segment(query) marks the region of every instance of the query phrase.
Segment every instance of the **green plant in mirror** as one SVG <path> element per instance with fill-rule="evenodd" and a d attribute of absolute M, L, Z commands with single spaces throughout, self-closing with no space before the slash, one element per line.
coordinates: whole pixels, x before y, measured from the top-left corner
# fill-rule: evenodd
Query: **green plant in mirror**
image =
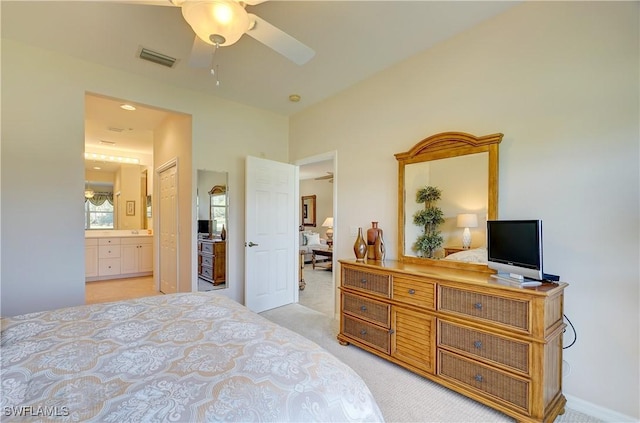
<path fill-rule="evenodd" d="M 416 212 L 413 217 L 414 224 L 423 228 L 424 233 L 418 237 L 414 245 L 414 250 L 423 256 L 429 258 L 433 258 L 434 252 L 442 246 L 443 242 L 443 238 L 437 226 L 444 222 L 443 211 L 434 204 L 441 198 L 441 190 L 433 186 L 426 186 L 417 191 L 416 198 L 416 203 L 425 203 L 425 208 Z"/>

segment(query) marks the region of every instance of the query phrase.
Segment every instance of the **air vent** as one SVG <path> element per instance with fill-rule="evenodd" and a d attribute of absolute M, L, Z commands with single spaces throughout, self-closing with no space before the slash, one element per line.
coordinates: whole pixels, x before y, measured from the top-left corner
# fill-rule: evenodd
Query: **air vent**
<path fill-rule="evenodd" d="M 178 59 L 144 48 L 141 48 L 139 55 L 141 59 L 145 60 L 168 67 L 172 68 Z"/>

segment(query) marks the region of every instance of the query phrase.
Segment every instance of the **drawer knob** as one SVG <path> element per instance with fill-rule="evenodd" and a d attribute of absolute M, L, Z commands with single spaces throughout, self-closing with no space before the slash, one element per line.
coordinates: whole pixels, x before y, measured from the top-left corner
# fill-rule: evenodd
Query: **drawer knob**
<path fill-rule="evenodd" d="M 367 283 L 367 279 L 363 278 L 360 282 L 363 284 Z"/>
<path fill-rule="evenodd" d="M 364 329 L 363 328 L 360 332 L 361 335 L 363 336 L 367 334 L 367 331 Z"/>
<path fill-rule="evenodd" d="M 478 382 L 483 382 L 483 376 L 479 374 L 478 374 L 476 375 L 475 375 L 474 379 Z"/>
<path fill-rule="evenodd" d="M 474 308 L 480 310 L 482 309 L 482 303 L 479 302 L 474 304 Z"/>
<path fill-rule="evenodd" d="M 414 295 L 415 294 L 415 290 L 413 289 L 409 289 L 408 292 L 410 295 Z"/>
<path fill-rule="evenodd" d="M 480 341 L 475 341 L 474 343 L 474 347 L 477 349 L 481 349 L 482 347 L 482 342 Z"/>
<path fill-rule="evenodd" d="M 360 307 L 361 311 L 367 311 L 367 307 L 364 305 L 363 305 Z"/>

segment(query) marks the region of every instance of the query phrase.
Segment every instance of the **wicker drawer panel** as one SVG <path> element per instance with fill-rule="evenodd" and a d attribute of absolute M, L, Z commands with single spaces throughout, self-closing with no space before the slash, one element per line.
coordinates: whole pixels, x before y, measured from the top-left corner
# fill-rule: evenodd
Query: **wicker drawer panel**
<path fill-rule="evenodd" d="M 529 332 L 529 301 L 511 299 L 452 288 L 444 286 L 440 286 L 439 305 L 439 310 L 445 311 L 449 311 L 488 321 L 496 322 L 511 327 Z"/>
<path fill-rule="evenodd" d="M 387 304 L 372 300 L 363 298 L 352 294 L 344 293 L 342 295 L 342 311 L 389 328 L 390 322 L 390 306 Z"/>
<path fill-rule="evenodd" d="M 434 283 L 423 281 L 417 281 L 412 279 L 394 276 L 393 281 L 393 293 L 392 298 L 410 304 L 423 307 L 431 310 L 435 309 Z"/>
<path fill-rule="evenodd" d="M 500 364 L 521 372 L 525 374 L 529 374 L 529 344 L 508 339 L 478 331 L 473 330 L 439 320 L 439 331 L 438 329 L 439 346 L 445 347 L 470 354 L 477 357 Z"/>
<path fill-rule="evenodd" d="M 210 279 L 214 278 L 213 277 L 213 271 L 211 267 L 205 266 L 201 266 L 200 275 L 200 276 Z"/>
<path fill-rule="evenodd" d="M 364 291 L 381 295 L 387 298 L 390 296 L 390 275 L 373 273 L 343 267 L 342 274 L 342 286 L 358 289 Z"/>
<path fill-rule="evenodd" d="M 381 328 L 372 324 L 362 321 L 347 315 L 343 314 L 342 319 L 342 333 L 359 341 L 383 352 L 389 354 L 390 350 L 390 334 L 388 329 Z"/>
<path fill-rule="evenodd" d="M 200 254 L 199 257 L 200 264 L 206 266 L 213 266 L 213 257 L 212 255 L 204 254 Z"/>
<path fill-rule="evenodd" d="M 529 413 L 529 382 L 509 375 L 490 368 L 490 367 L 471 361 L 439 349 L 438 352 L 438 374 L 444 378 L 453 380 L 477 391 L 480 391 Z"/>

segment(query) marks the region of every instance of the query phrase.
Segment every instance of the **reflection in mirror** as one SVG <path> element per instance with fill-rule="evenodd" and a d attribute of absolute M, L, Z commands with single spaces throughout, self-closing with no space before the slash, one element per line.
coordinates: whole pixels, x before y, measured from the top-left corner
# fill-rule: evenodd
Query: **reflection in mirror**
<path fill-rule="evenodd" d="M 441 190 L 442 195 L 436 206 L 442 210 L 445 221 L 438 228 L 443 238 L 443 247 L 437 252 L 436 257 L 441 258 L 448 252 L 463 249 L 463 228 L 457 228 L 457 217 L 461 214 L 473 214 L 477 216 L 476 228 L 470 228 L 472 242 L 470 248 L 476 248 L 484 246 L 486 229 L 486 221 L 488 205 L 488 153 L 477 153 L 469 155 L 411 164 L 405 167 L 405 190 L 407 197 L 405 210 L 406 238 L 404 254 L 408 256 L 418 256 L 413 243 L 422 234 L 422 228 L 413 224 L 413 215 L 424 207 L 424 203 L 416 203 L 415 198 L 417 191 L 427 185 L 434 186 Z"/>
<path fill-rule="evenodd" d="M 486 220 L 497 218 L 498 158 L 498 147 L 503 134 L 495 134 L 481 137 L 459 132 L 447 132 L 434 135 L 419 142 L 409 151 L 395 155 L 399 163 L 399 193 L 398 252 L 400 261 L 477 270 L 486 270 Z M 415 249 L 415 242 L 424 229 L 413 224 L 413 215 L 425 205 L 416 202 L 416 192 L 426 186 L 435 186 L 443 193 L 436 206 L 443 211 L 444 222 L 437 227 L 443 238 L 442 246 L 434 255 L 434 259 L 421 257 Z"/>
<path fill-rule="evenodd" d="M 309 196 L 303 196 L 301 205 L 302 209 L 301 211 L 302 221 L 303 226 L 307 226 L 316 227 L 316 195 Z"/>
<path fill-rule="evenodd" d="M 197 208 L 198 248 L 198 291 L 207 291 L 227 287 L 226 278 L 228 261 L 226 257 L 226 251 L 229 209 L 227 182 L 229 175 L 225 172 L 221 172 L 202 170 L 197 170 L 197 195 L 196 204 Z"/>
<path fill-rule="evenodd" d="M 110 229 L 125 230 L 131 230 L 148 229 L 152 227 L 150 203 L 151 199 L 148 195 L 151 191 L 147 167 L 142 165 L 126 164 L 98 163 L 103 166 L 96 166 L 96 160 L 86 161 L 85 180 L 85 230 L 106 230 Z"/>

